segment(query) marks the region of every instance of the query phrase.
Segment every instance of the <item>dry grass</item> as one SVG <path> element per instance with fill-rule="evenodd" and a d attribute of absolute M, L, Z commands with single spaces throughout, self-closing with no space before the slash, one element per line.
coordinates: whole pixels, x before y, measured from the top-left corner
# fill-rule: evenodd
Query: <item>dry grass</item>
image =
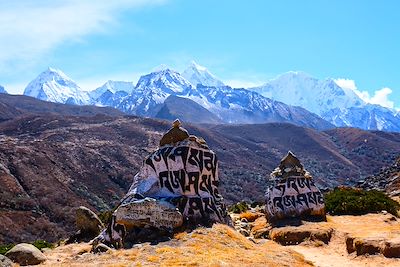
<path fill-rule="evenodd" d="M 262 244 L 255 244 L 231 228 L 224 225 L 215 225 L 211 228 L 199 228 L 190 233 L 180 233 L 176 235 L 173 240 L 155 245 L 144 244 L 142 247 L 125 250 L 112 251 L 101 254 L 96 254 L 86 253 L 90 247 L 86 244 L 75 244 L 59 247 L 46 253 L 48 260 L 44 265 L 49 266 L 144 266 L 280 266 L 312 266 L 301 255 L 289 249 L 282 247 L 271 241 L 267 241 Z"/>

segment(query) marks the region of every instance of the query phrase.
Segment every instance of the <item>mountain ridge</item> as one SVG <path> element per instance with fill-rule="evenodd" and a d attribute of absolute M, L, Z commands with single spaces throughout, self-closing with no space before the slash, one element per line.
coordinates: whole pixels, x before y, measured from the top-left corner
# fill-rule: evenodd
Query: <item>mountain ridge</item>
<path fill-rule="evenodd" d="M 109 81 L 102 86 L 88 93 L 81 90 L 79 86 L 60 71 L 50 68 L 39 76 L 28 85 L 25 94 L 49 101 L 74 104 L 88 104 L 114 107 L 128 114 L 149 117 L 155 117 L 166 99 L 171 95 L 190 99 L 216 115 L 224 123 L 251 123 L 274 122 L 288 122 L 318 129 L 324 129 L 336 127 L 357 127 L 362 129 L 392 131 L 400 132 L 400 113 L 381 106 L 366 103 L 352 90 L 340 87 L 332 78 L 320 80 L 304 72 L 290 72 L 283 74 L 261 86 L 245 89 L 236 89 L 225 85 L 204 67 L 194 62 L 181 74 L 167 67 L 163 67 L 148 74 L 141 76 L 135 86 L 133 82 Z M 67 94 L 57 96 L 50 96 L 63 90 L 65 83 L 71 85 Z M 47 81 L 43 81 L 43 76 L 47 77 Z"/>

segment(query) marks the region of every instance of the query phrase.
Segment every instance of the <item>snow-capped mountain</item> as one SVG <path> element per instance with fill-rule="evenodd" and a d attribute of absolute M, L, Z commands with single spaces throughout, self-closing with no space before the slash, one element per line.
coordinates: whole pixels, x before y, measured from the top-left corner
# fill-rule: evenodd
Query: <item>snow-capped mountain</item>
<path fill-rule="evenodd" d="M 127 113 L 145 116 L 156 116 L 160 111 L 166 99 L 171 96 L 176 96 L 186 98 L 192 100 L 217 116 L 219 120 L 228 123 L 252 123 L 275 122 L 290 122 L 299 125 L 321 129 L 331 128 L 333 126 L 316 115 L 300 107 L 292 107 L 280 102 L 274 101 L 264 97 L 260 94 L 243 89 L 234 89 L 228 86 L 223 86 L 219 87 L 199 85 L 195 88 L 181 75 L 177 72 L 170 69 L 163 69 L 141 77 L 132 93 L 120 99 L 113 106 Z"/>
<path fill-rule="evenodd" d="M 129 94 L 134 90 L 135 86 L 136 85 L 132 82 L 120 81 L 114 81 L 110 80 L 105 83 L 105 84 L 98 88 L 94 90 L 89 92 L 90 97 L 95 100 L 96 100 L 107 91 L 111 92 L 113 94 L 119 91 L 121 91 L 125 92 Z"/>
<path fill-rule="evenodd" d="M 195 87 L 199 84 L 206 86 L 213 86 L 217 87 L 224 86 L 223 82 L 219 80 L 204 67 L 200 65 L 193 61 L 192 61 L 188 68 L 183 71 L 182 76 L 186 79 Z"/>
<path fill-rule="evenodd" d="M 28 84 L 24 91 L 24 95 L 34 97 L 43 100 L 53 102 L 69 104 L 84 105 L 90 103 L 90 99 L 89 94 L 81 89 L 75 82 L 65 75 L 62 71 L 53 68 L 49 68 L 43 72 L 36 78 Z"/>
<path fill-rule="evenodd" d="M 132 93 L 122 99 L 116 107 L 117 108 L 125 112 L 132 114 L 147 116 L 154 116 L 158 111 L 158 110 L 164 102 L 167 97 L 171 95 L 182 96 L 193 94 L 193 88 L 191 84 L 177 72 L 168 68 L 162 69 L 143 76 L 141 76 Z"/>
<path fill-rule="evenodd" d="M 319 80 L 303 72 L 288 72 L 268 82 L 262 86 L 248 89 L 259 93 L 266 97 L 283 102 L 290 105 L 299 106 L 317 114 L 334 125 L 339 127 L 348 126 L 371 130 L 400 131 L 400 120 L 393 110 L 376 105 L 367 104 L 358 96 L 357 96 L 353 90 L 340 87 L 333 79 L 329 79 Z"/>
<path fill-rule="evenodd" d="M 400 131 L 400 113 L 393 110 L 376 105 L 367 104 L 356 95 L 354 91 L 340 87 L 333 79 L 318 80 L 303 72 L 288 72 L 268 82 L 262 86 L 248 89 L 236 89 L 226 86 L 205 68 L 194 62 L 181 74 L 167 67 L 160 68 L 146 75 L 142 75 L 135 86 L 133 82 L 109 81 L 102 86 L 88 93 L 84 91 L 73 81 L 60 71 L 50 68 L 41 74 L 26 87 L 24 94 L 44 100 L 53 102 L 79 104 L 88 104 L 113 107 L 129 114 L 151 117 L 179 113 L 171 107 L 177 103 L 184 103 L 182 108 L 186 113 L 193 109 L 199 114 L 208 114 L 197 105 L 199 105 L 219 118 L 215 121 L 221 121 L 225 123 L 245 123 L 288 122 L 299 125 L 319 129 L 324 129 L 336 126 L 348 126 L 374 130 L 395 131 Z M 172 100 L 165 106 L 165 102 L 168 97 Z M 180 98 L 190 99 L 192 101 L 185 101 Z M 185 118 L 192 118 L 197 116 L 185 116 Z M 170 98 L 171 95 L 179 98 Z"/>
<path fill-rule="evenodd" d="M 333 79 L 318 80 L 303 72 L 288 72 L 268 82 L 262 86 L 249 89 L 255 91 L 266 97 L 281 101 L 289 105 L 300 106 L 305 108 L 319 115 L 323 115 L 328 110 L 337 108 L 341 109 L 346 108 L 363 106 L 365 104 L 352 90 L 344 89 L 337 85 Z"/>
<path fill-rule="evenodd" d="M 7 92 L 4 87 L 0 85 L 0 93 L 4 93 L 7 94 Z"/>

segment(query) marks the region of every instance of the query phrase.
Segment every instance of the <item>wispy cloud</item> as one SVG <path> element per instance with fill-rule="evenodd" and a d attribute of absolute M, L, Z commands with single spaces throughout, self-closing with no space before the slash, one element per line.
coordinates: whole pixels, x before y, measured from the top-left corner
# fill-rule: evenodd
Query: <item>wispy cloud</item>
<path fill-rule="evenodd" d="M 340 78 L 335 80 L 336 83 L 343 88 L 350 89 L 354 91 L 361 99 L 368 103 L 381 105 L 381 106 L 393 109 L 395 108 L 395 102 L 389 99 L 392 93 L 393 93 L 392 89 L 386 87 L 375 91 L 372 96 L 369 92 L 366 91 L 362 91 L 358 89 L 354 80 L 342 78 Z"/>
<path fill-rule="evenodd" d="M 81 41 L 83 37 L 89 34 L 105 32 L 109 29 L 116 23 L 116 16 L 121 12 L 127 9 L 137 8 L 149 5 L 163 4 L 166 0 L 120 0 L 116 1 L 104 0 L 63 0 L 59 1 L 41 0 L 21 0 L 19 1 L 0 1 L 0 72 L 11 71 L 18 66 L 32 64 L 41 56 L 51 51 L 64 42 L 77 42 Z"/>

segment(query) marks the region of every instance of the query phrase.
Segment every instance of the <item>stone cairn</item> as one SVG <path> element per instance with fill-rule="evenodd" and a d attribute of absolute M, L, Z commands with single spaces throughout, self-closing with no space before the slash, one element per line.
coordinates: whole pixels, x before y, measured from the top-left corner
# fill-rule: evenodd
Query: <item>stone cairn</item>
<path fill-rule="evenodd" d="M 287 155 L 282 159 L 279 166 L 271 173 L 271 177 L 274 181 L 274 184 L 266 191 L 266 205 L 265 209 L 267 220 L 272 223 L 282 220 L 295 218 L 298 219 L 313 219 L 326 220 L 325 206 L 323 196 L 320 191 L 315 185 L 309 172 L 306 171 L 300 161 L 290 150 Z"/>
<path fill-rule="evenodd" d="M 124 234 L 137 233 L 144 229 L 144 235 L 150 236 L 159 230 L 171 233 L 178 229 L 193 228 L 199 225 L 209 226 L 215 223 L 231 224 L 221 195 L 218 190 L 219 183 L 218 174 L 218 162 L 216 154 L 211 150 L 203 139 L 189 134 L 181 125 L 180 121 L 176 120 L 170 130 L 161 138 L 159 148 L 146 157 L 140 170 L 136 175 L 128 192 L 112 215 L 111 223 L 95 240 L 94 245 L 100 242 L 113 245 L 117 247 L 123 246 Z"/>

